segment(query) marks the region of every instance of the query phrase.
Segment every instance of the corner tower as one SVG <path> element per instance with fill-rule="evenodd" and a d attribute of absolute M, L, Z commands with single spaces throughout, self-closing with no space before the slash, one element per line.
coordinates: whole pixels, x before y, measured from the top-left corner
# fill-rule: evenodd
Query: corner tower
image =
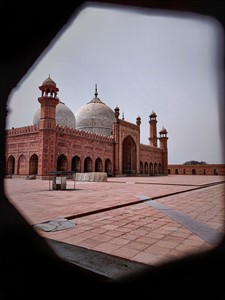
<path fill-rule="evenodd" d="M 41 97 L 38 98 L 38 100 L 41 105 L 40 112 L 39 135 L 39 147 L 38 170 L 38 175 L 45 179 L 45 177 L 49 176 L 49 170 L 55 170 L 56 168 L 55 164 L 56 146 L 56 107 L 60 101 L 57 96 L 58 89 L 55 82 L 49 76 L 42 84 L 39 88 L 41 91 Z"/>
<path fill-rule="evenodd" d="M 56 107 L 59 102 L 60 102 L 57 96 L 58 89 L 55 82 L 49 76 L 42 84 L 39 88 L 41 91 L 41 97 L 38 98 L 39 103 L 41 104 L 40 119 L 39 129 L 55 129 L 56 123 Z"/>
<path fill-rule="evenodd" d="M 168 150 L 167 139 L 168 141 L 167 133 L 168 133 L 164 126 L 159 133 L 160 135 L 159 139 L 160 143 L 160 149 L 162 149 L 162 170 L 164 175 L 168 175 Z"/>

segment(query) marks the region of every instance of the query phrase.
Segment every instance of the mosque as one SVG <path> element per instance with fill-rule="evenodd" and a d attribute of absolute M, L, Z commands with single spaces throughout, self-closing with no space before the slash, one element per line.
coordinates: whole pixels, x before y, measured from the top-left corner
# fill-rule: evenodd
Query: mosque
<path fill-rule="evenodd" d="M 141 118 L 138 116 L 135 123 L 131 123 L 120 117 L 120 110 L 118 106 L 113 110 L 99 99 L 96 85 L 95 88 L 94 98 L 82 106 L 75 114 L 59 99 L 58 94 L 59 90 L 56 84 L 49 76 L 41 85 L 39 88 L 41 94 L 38 100 L 40 104 L 40 108 L 35 112 L 33 119 L 33 125 L 6 130 L 6 175 L 9 176 L 19 177 L 33 175 L 38 178 L 43 179 L 49 178 L 50 172 L 62 171 L 79 173 L 96 172 L 105 172 L 109 176 L 121 176 L 131 175 L 135 176 L 144 175 L 148 176 L 153 175 L 168 175 L 168 163 L 167 130 L 163 127 L 157 136 L 157 115 L 153 110 L 149 117 L 149 144 L 140 144 L 140 130 Z"/>

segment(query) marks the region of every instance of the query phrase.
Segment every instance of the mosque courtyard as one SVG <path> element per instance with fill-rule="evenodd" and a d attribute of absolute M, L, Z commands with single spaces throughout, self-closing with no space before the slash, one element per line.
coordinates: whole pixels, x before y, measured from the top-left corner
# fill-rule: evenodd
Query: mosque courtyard
<path fill-rule="evenodd" d="M 32 180 L 21 178 L 5 179 L 5 192 L 10 202 L 14 205 L 36 232 L 48 241 L 63 243 L 63 245 L 74 246 L 81 251 L 93 251 L 100 254 L 106 254 L 113 258 L 120 258 L 134 263 L 154 266 L 190 254 L 210 249 L 219 243 L 224 233 L 224 216 L 225 176 L 185 175 L 167 175 L 169 176 L 123 177 L 109 177 L 106 182 L 75 181 L 68 179 L 65 190 L 52 190 L 51 181 L 38 179 Z M 65 221 L 64 226 L 55 226 L 61 221 Z"/>

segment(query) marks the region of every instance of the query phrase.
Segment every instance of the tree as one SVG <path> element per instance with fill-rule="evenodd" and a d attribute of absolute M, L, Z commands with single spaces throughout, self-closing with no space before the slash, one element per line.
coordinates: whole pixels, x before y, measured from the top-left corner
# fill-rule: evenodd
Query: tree
<path fill-rule="evenodd" d="M 191 161 L 187 161 L 183 164 L 186 165 L 200 165 L 207 164 L 207 162 L 203 161 L 189 160 Z"/>

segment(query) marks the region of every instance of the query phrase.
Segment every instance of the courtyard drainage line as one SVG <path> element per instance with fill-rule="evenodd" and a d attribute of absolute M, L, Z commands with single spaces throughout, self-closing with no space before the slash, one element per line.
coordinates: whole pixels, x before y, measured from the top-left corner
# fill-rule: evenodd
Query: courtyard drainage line
<path fill-rule="evenodd" d="M 147 201 L 154 200 L 171 196 L 175 195 L 192 191 L 209 187 L 220 184 L 225 183 L 223 182 L 219 182 L 215 183 L 199 186 L 183 191 L 179 191 L 167 194 L 156 196 L 151 198 L 146 196 L 138 196 L 139 200 L 138 200 L 131 202 L 121 204 L 100 209 L 98 209 L 91 211 L 86 212 L 78 214 L 71 215 L 66 217 L 65 218 L 69 220 L 77 218 L 79 218 L 95 214 L 99 213 L 116 209 L 128 206 L 139 204 Z"/>
<path fill-rule="evenodd" d="M 157 183 L 143 182 L 133 182 L 136 184 L 142 184 L 157 185 L 165 185 L 180 186 L 190 186 L 203 187 L 212 186 L 225 183 L 225 181 L 218 181 L 216 182 L 210 183 L 202 185 L 200 184 L 190 184 L 174 183 L 159 183 L 155 182 Z"/>

